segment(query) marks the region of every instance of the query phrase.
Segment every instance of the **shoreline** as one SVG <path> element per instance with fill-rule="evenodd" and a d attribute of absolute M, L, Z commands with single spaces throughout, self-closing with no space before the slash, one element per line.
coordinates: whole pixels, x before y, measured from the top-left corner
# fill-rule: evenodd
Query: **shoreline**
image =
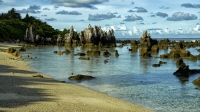
<path fill-rule="evenodd" d="M 85 87 L 80 86 L 73 84 L 67 83 L 63 83 L 55 80 L 48 75 L 42 74 L 45 78 L 33 77 L 33 75 L 38 75 L 38 73 L 29 68 L 28 64 L 22 61 L 18 60 L 12 60 L 13 56 L 7 53 L 1 52 L 0 53 L 0 93 L 0 111 L 54 111 L 69 112 L 78 111 L 82 112 L 104 111 L 104 112 L 111 111 L 119 112 L 123 111 L 138 112 L 142 111 L 143 112 L 150 112 L 151 110 L 144 108 L 144 107 L 127 102 L 118 99 Z"/>

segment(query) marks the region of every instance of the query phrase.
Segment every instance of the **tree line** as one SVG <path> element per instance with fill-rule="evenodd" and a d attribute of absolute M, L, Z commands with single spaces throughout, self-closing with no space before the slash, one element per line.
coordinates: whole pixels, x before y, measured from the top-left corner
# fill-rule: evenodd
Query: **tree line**
<path fill-rule="evenodd" d="M 39 19 L 37 19 L 32 16 L 29 16 L 27 13 L 26 15 L 23 19 L 20 14 L 13 8 L 6 13 L 4 13 L 0 14 L 0 41 L 16 40 L 18 39 L 22 41 L 23 41 L 26 30 L 28 28 L 32 25 L 35 32 L 35 35 L 39 35 L 42 37 L 49 37 L 53 39 L 51 40 L 55 40 L 57 39 L 57 35 L 60 34 L 63 38 L 66 33 L 69 33 L 69 29 L 65 29 L 62 31 L 55 29 L 51 26 Z M 77 39 L 79 38 L 77 32 L 74 32 L 74 38 Z"/>

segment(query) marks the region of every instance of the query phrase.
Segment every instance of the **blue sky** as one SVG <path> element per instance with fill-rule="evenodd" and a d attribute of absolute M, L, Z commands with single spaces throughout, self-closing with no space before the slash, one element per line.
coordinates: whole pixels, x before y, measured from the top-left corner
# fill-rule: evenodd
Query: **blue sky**
<path fill-rule="evenodd" d="M 105 30 L 112 28 L 117 32 L 123 35 L 129 35 L 140 34 L 144 30 L 148 30 L 153 33 L 163 34 L 164 33 L 184 33 L 200 34 L 200 30 L 199 26 L 200 22 L 200 4 L 199 0 L 0 0 L 0 13 L 4 13 L 11 9 L 11 8 L 15 8 L 23 17 L 28 13 L 28 14 L 44 21 L 51 25 L 57 29 L 62 29 L 66 28 L 69 29 L 72 24 L 77 31 L 81 31 L 90 24 L 93 26 L 96 25 L 101 26 Z"/>

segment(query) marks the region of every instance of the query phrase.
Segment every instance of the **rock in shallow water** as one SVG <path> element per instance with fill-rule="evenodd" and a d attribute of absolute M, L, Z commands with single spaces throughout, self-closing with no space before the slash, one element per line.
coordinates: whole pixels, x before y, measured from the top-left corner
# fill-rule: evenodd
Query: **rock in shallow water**
<path fill-rule="evenodd" d="M 199 77 L 192 82 L 192 83 L 196 85 L 200 86 L 200 77 Z"/>
<path fill-rule="evenodd" d="M 74 80 L 90 80 L 94 78 L 96 78 L 92 76 L 77 74 L 79 75 L 73 76 L 71 76 L 67 79 Z"/>

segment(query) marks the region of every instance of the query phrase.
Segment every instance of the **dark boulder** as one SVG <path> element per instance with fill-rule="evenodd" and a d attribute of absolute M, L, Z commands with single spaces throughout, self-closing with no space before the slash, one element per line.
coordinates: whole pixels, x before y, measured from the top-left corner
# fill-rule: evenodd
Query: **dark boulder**
<path fill-rule="evenodd" d="M 90 60 L 90 58 L 88 57 L 82 56 L 78 59 L 83 60 Z"/>
<path fill-rule="evenodd" d="M 66 53 L 67 54 L 71 53 L 71 51 L 67 49 L 61 53 Z"/>
<path fill-rule="evenodd" d="M 105 64 L 109 61 L 108 60 L 109 59 L 104 60 L 104 64 Z"/>
<path fill-rule="evenodd" d="M 153 67 L 160 67 L 160 64 L 152 64 Z"/>
<path fill-rule="evenodd" d="M 100 51 L 96 50 L 89 51 L 89 49 L 86 54 L 88 55 L 92 55 L 99 56 L 100 55 Z"/>
<path fill-rule="evenodd" d="M 103 54 L 103 56 L 108 57 L 112 54 L 110 53 L 106 50 Z"/>
<path fill-rule="evenodd" d="M 74 80 L 90 80 L 95 78 L 95 77 L 87 75 L 83 75 L 79 74 L 75 76 L 71 76 L 67 79 Z"/>
<path fill-rule="evenodd" d="M 189 66 L 185 64 L 182 58 L 180 58 L 176 61 L 176 65 L 178 69 L 177 71 L 173 73 L 175 75 L 179 77 L 189 77 L 189 73 L 190 69 L 189 71 Z"/>
<path fill-rule="evenodd" d="M 79 56 L 85 56 L 87 54 L 83 53 L 79 52 L 81 53 L 78 53 Z"/>

